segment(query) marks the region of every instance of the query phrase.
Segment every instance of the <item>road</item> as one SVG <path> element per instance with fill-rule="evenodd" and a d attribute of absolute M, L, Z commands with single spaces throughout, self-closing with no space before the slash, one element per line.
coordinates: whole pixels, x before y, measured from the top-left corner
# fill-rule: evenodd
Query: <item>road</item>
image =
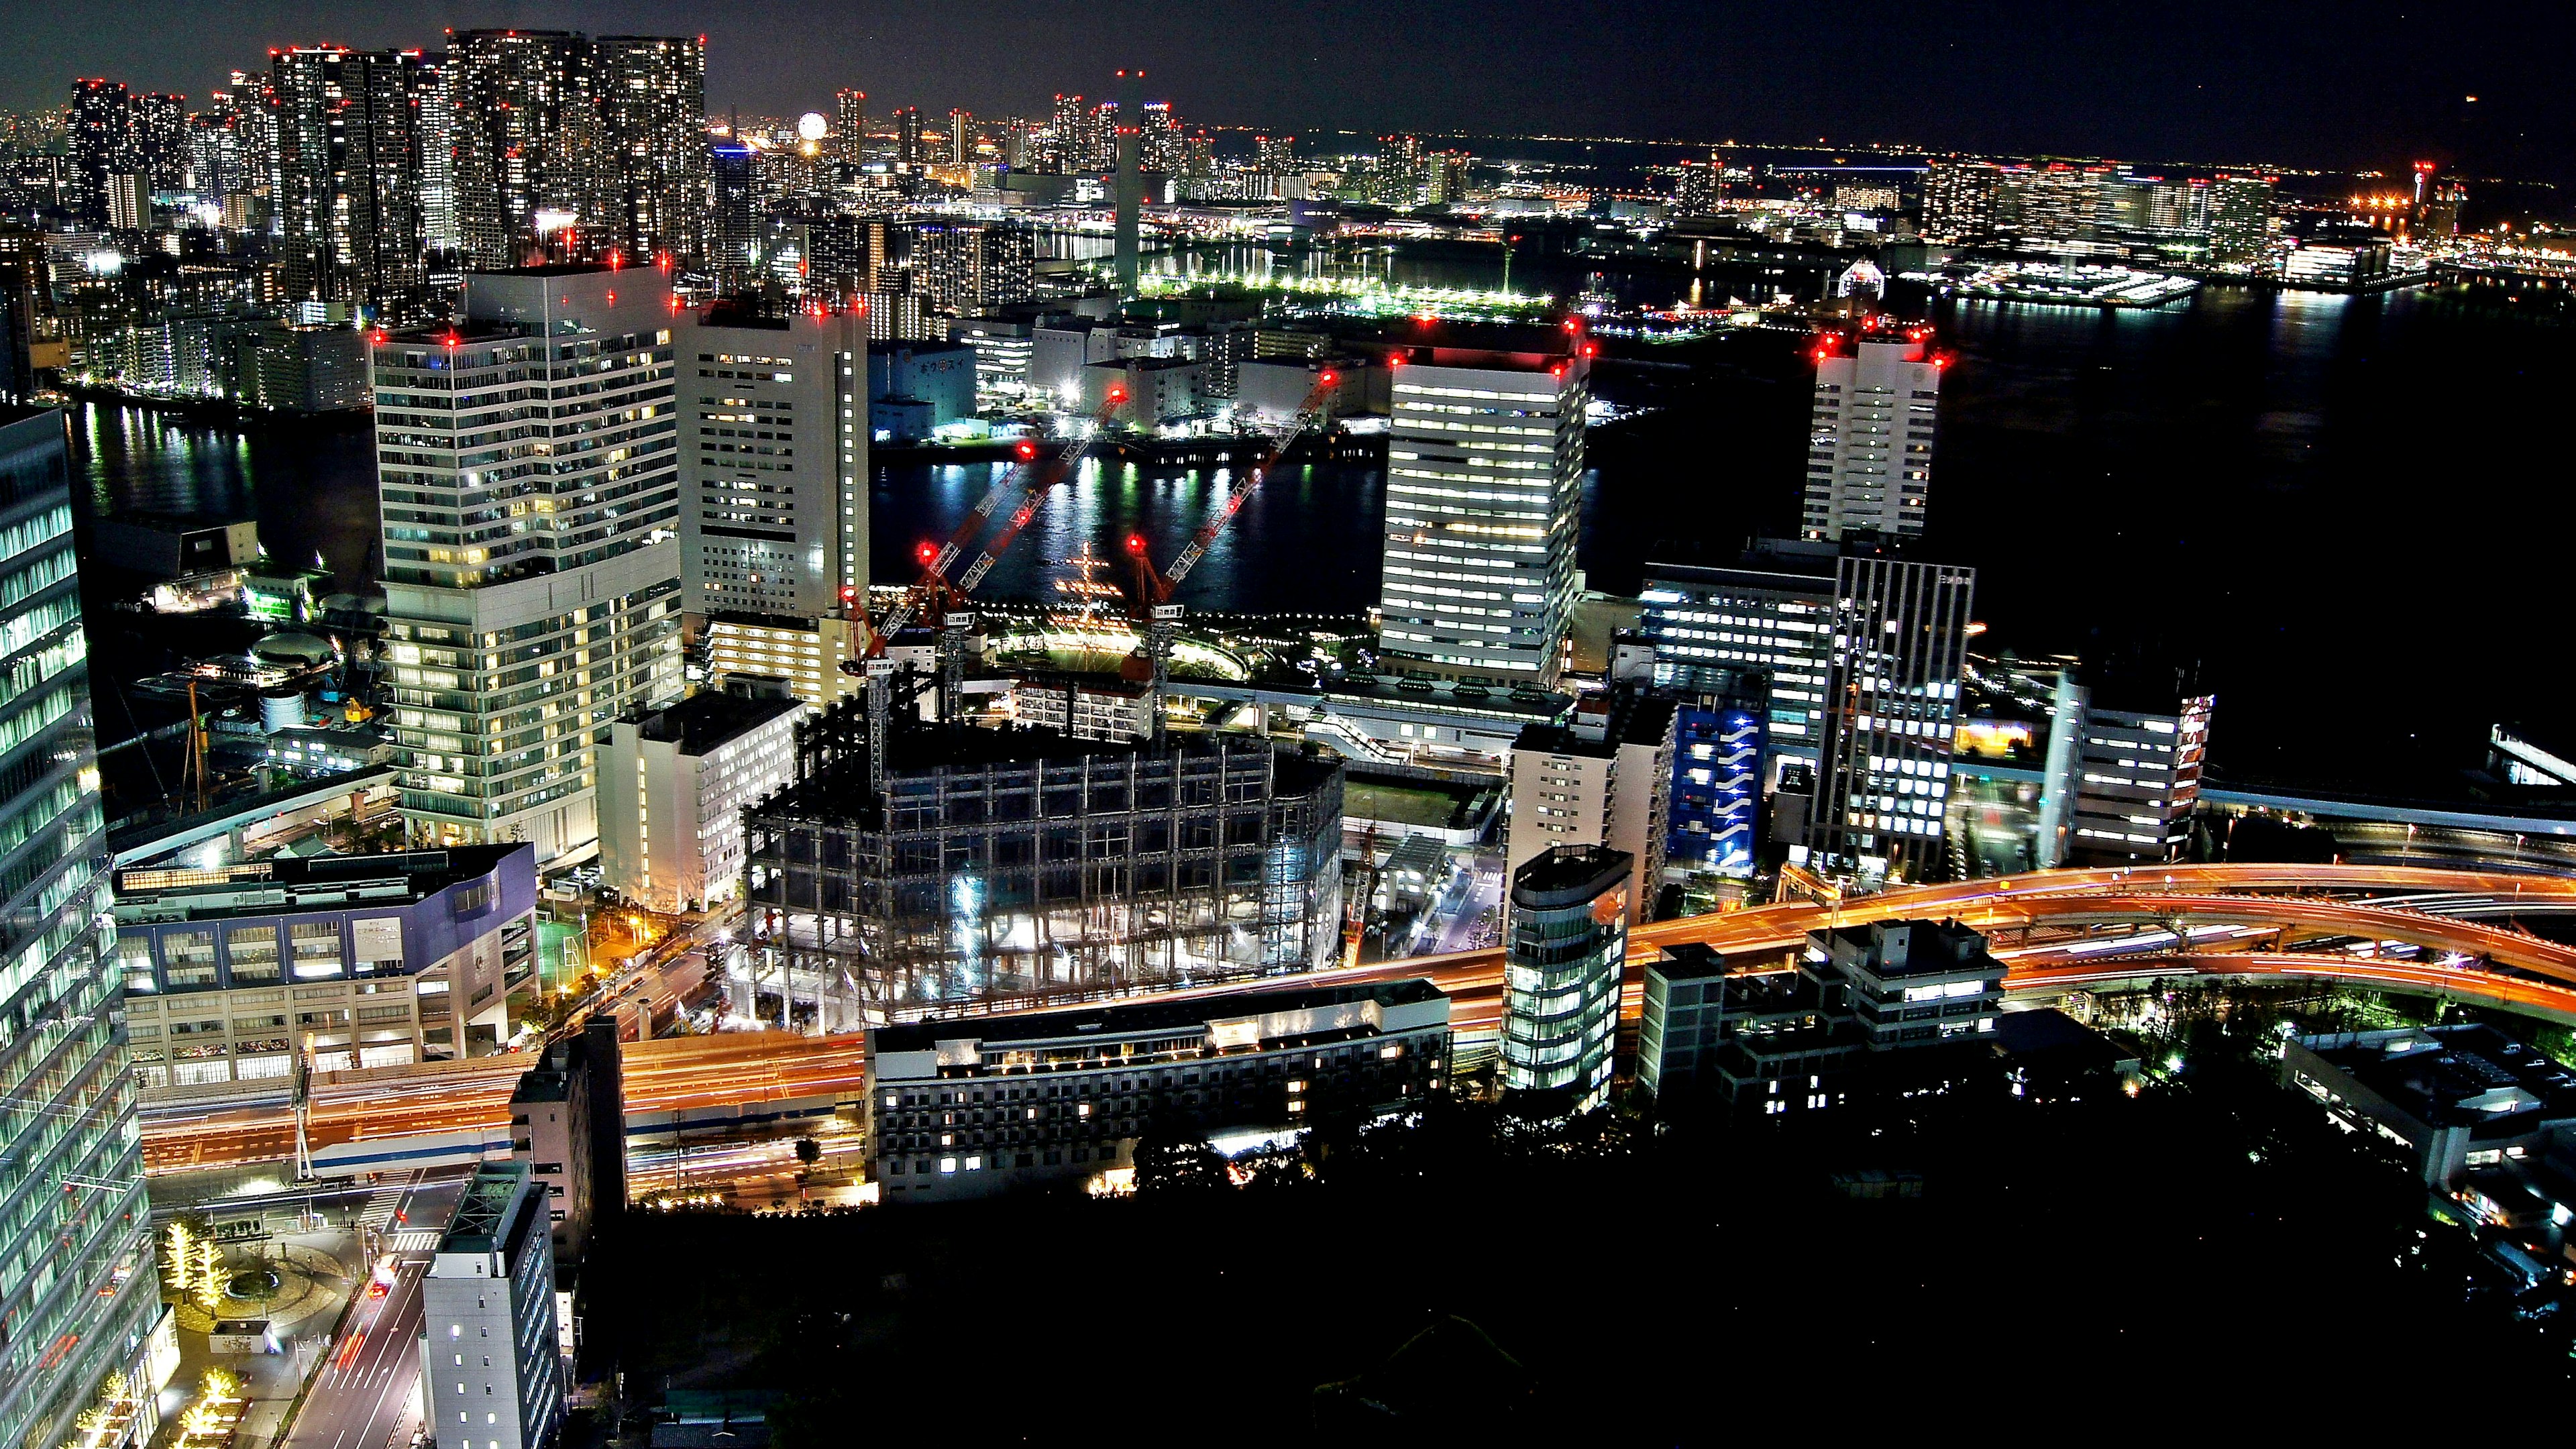
<path fill-rule="evenodd" d="M 329 1359 L 318 1374 L 283 1449 L 403 1449 L 418 1426 L 422 1281 L 430 1256 L 427 1251 L 399 1252 L 396 1279 L 384 1299 L 361 1299 L 344 1335 L 329 1346 Z M 464 1182 L 462 1176 L 424 1182 L 405 1193 L 398 1206 L 408 1224 L 395 1230 L 418 1232 L 449 1220 Z"/>
<path fill-rule="evenodd" d="M 2276 928 L 2289 937 L 2407 941 L 2442 953 L 2481 956 L 2559 981 L 2576 983 L 2576 950 L 2491 925 L 2410 909 L 2398 902 L 2333 899 L 2326 892 L 2491 897 L 2561 910 L 2576 904 L 2576 879 L 2388 865 L 2179 865 L 2136 869 L 2060 870 L 1894 890 L 1826 905 L 1802 901 L 1649 924 L 1631 934 L 1624 1014 L 1635 1016 L 1643 968 L 1667 946 L 1695 941 L 1727 953 L 1789 948 L 1812 929 L 1901 917 L 1946 917 L 1987 930 L 2184 921 Z M 633 1114 L 750 1104 L 829 1094 L 854 1097 L 865 1090 L 864 1038 L 744 1033 L 630 1044 L 628 1048 L 626 1100 Z M 527 1057 L 503 1057 L 332 1075 L 317 1091 L 312 1126 L 315 1146 L 505 1124 L 508 1094 Z M 165 1172 L 284 1158 L 292 1152 L 293 1122 L 281 1107 L 258 1107 L 190 1117 L 156 1114 L 144 1127 L 146 1171 Z M 1502 1008 L 1502 951 L 1486 948 L 1310 973 L 1299 984 L 1364 983 L 1427 976 L 1451 995 L 1453 1028 L 1471 1042 L 1497 1031 Z M 2509 998 L 2576 1013 L 2576 993 L 2518 977 Z M 2347 977 L 2357 970 L 2348 957 L 2318 955 L 2315 973 Z M 1274 980 L 1201 988 L 1172 996 L 1221 995 L 1281 983 Z M 2379 979 L 2403 989 L 2411 980 L 2392 973 Z M 2019 979 L 2037 983 L 2033 961 Z"/>

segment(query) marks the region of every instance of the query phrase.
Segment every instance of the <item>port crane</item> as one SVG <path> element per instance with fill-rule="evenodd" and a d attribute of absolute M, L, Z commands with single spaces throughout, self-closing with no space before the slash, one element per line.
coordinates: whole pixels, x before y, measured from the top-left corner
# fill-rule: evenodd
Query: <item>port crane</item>
<path fill-rule="evenodd" d="M 1143 630 L 1142 650 L 1151 689 L 1150 714 L 1152 737 L 1158 743 L 1165 733 L 1165 692 L 1171 653 L 1183 610 L 1172 598 L 1213 542 L 1231 522 L 1289 448 L 1322 420 L 1341 381 L 1339 373 L 1327 367 L 1284 427 L 1274 434 L 1257 462 L 1166 567 L 1157 569 L 1150 556 L 1150 544 L 1141 534 L 1129 534 L 1124 546 L 1137 571 L 1137 603 Z"/>

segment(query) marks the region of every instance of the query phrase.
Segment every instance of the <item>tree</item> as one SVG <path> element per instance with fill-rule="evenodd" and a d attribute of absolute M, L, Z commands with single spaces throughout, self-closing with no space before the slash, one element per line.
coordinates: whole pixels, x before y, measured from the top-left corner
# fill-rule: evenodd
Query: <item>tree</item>
<path fill-rule="evenodd" d="M 810 1136 L 797 1139 L 794 1145 L 795 1156 L 806 1168 L 810 1169 L 818 1165 L 823 1156 L 823 1149 L 818 1140 Z"/>

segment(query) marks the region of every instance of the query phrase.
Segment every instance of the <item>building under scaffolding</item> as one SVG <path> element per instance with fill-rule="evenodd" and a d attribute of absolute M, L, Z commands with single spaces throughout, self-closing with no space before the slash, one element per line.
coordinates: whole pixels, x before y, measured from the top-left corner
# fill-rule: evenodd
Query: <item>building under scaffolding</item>
<path fill-rule="evenodd" d="M 746 813 L 750 904 L 761 935 L 751 948 L 793 977 L 829 982 L 875 1021 L 961 1006 L 1162 989 L 1217 980 L 1299 972 L 1332 962 L 1340 946 L 1342 768 L 1329 758 L 1243 736 L 1173 735 L 1161 743 L 1075 739 L 1056 731 L 899 725 L 889 732 L 882 783 L 871 779 L 865 709 L 850 701 L 827 711 L 800 732 L 797 781 Z"/>

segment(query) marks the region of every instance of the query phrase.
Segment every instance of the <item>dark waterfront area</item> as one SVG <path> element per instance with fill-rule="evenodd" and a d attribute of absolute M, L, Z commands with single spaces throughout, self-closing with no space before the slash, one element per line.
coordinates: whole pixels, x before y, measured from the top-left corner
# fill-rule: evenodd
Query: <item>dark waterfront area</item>
<path fill-rule="evenodd" d="M 2576 387 L 2576 356 L 2563 323 L 2426 293 L 2359 298 L 2212 286 L 2182 307 L 2119 314 L 1989 303 L 1936 306 L 1945 342 L 1960 355 L 1945 384 L 1925 554 L 1976 565 L 1985 646 L 2034 653 L 2144 643 L 2199 660 L 2220 703 L 2211 752 L 2222 779 L 2408 792 L 2439 789 L 2475 758 L 2487 725 L 2541 713 L 2558 695 L 2554 679 L 2526 662 L 2558 589 L 2554 559 L 2576 507 L 2555 481 L 2554 398 Z M 1794 527 L 1811 380 L 1795 337 L 1758 332 L 1675 349 L 1639 348 L 1601 371 L 1604 396 L 1661 410 L 1595 431 L 1580 556 L 1592 588 L 1632 592 L 1647 562 L 1720 560 L 1754 532 Z M 74 418 L 87 499 L 103 509 L 223 512 L 255 505 L 272 556 L 301 563 L 319 552 L 344 589 L 374 569 L 372 448 L 363 425 L 248 422 L 88 404 Z M 1182 592 L 1188 604 L 1252 611 L 1363 611 L 1377 600 L 1383 475 L 1376 467 L 1319 464 L 1281 470 L 1223 537 Z M 1086 543 L 1113 561 L 1127 532 L 1144 532 L 1167 558 L 1223 494 L 1221 472 L 1156 473 L 1089 464 L 985 586 L 995 600 L 1046 600 L 1063 562 Z M 953 530 L 991 479 L 992 466 L 881 465 L 872 495 L 875 577 L 904 579 L 915 543 Z"/>

